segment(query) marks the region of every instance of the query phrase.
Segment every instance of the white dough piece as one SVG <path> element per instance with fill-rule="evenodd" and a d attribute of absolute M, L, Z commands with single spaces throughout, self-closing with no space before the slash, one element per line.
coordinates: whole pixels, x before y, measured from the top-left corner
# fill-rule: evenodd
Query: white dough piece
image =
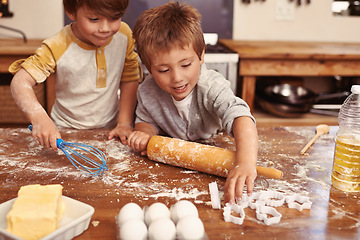
<path fill-rule="evenodd" d="M 162 218 L 170 218 L 170 211 L 168 207 L 164 204 L 159 202 L 155 202 L 157 203 L 154 203 L 145 210 L 145 222 L 147 226 L 150 226 L 151 223 L 156 220 Z"/>
<path fill-rule="evenodd" d="M 176 237 L 176 229 L 175 225 L 171 220 L 170 218 L 161 218 L 156 220 L 151 223 L 148 230 L 148 234 L 149 240 L 174 240 Z"/>
<path fill-rule="evenodd" d="M 221 209 L 221 204 L 219 192 L 218 187 L 216 182 L 213 182 L 209 184 L 209 188 L 211 200 L 213 210 L 214 209 Z"/>
<path fill-rule="evenodd" d="M 191 202 L 187 200 L 181 200 L 176 203 L 177 204 L 172 205 L 170 209 L 171 217 L 175 224 L 182 218 L 188 216 L 193 216 L 198 217 L 198 211 L 195 205 Z"/>
<path fill-rule="evenodd" d="M 200 240 L 204 238 L 205 232 L 204 226 L 200 218 L 193 216 L 188 216 L 181 218 L 177 224 L 176 227 L 177 236 L 179 240 Z"/>
<path fill-rule="evenodd" d="M 144 219 L 144 214 L 143 210 L 138 204 L 130 202 L 131 203 L 128 203 L 122 207 L 117 217 L 117 220 L 120 227 L 123 223 L 124 223 L 129 220 L 137 219 L 143 221 Z"/>
<path fill-rule="evenodd" d="M 121 225 L 119 235 L 121 240 L 146 240 L 147 238 L 147 228 L 145 224 L 142 220 L 137 219 L 133 219 L 125 222 Z"/>

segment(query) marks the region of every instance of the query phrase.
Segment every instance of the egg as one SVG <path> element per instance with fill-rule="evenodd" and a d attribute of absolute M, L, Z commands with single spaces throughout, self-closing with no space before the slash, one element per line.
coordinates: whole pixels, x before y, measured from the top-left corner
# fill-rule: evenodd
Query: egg
<path fill-rule="evenodd" d="M 168 207 L 164 204 L 159 202 L 156 202 L 149 206 L 145 211 L 145 222 L 148 227 L 154 220 L 161 218 L 170 218 L 170 211 Z"/>
<path fill-rule="evenodd" d="M 144 214 L 143 210 L 138 204 L 134 203 L 130 202 L 132 203 L 128 203 L 122 207 L 117 217 L 118 224 L 121 226 L 121 225 L 127 221 L 135 219 L 143 221 L 144 219 Z"/>
<path fill-rule="evenodd" d="M 143 220 L 136 219 L 132 219 L 125 222 L 120 226 L 119 235 L 121 240 L 146 240 L 147 238 L 147 233 L 148 231 L 146 226 Z"/>
<path fill-rule="evenodd" d="M 170 210 L 171 214 L 171 218 L 174 222 L 175 224 L 182 218 L 188 216 L 193 216 L 198 217 L 198 211 L 195 205 L 191 202 L 187 200 L 181 200 L 171 206 Z"/>
<path fill-rule="evenodd" d="M 166 218 L 161 218 L 157 219 L 152 222 L 151 223 L 148 229 L 148 234 L 149 240 L 174 240 L 176 237 L 176 227 L 174 223 L 172 222 L 170 218 L 164 217 Z"/>
<path fill-rule="evenodd" d="M 200 240 L 204 238 L 205 232 L 204 226 L 200 218 L 199 218 L 195 216 L 187 216 L 182 218 L 177 222 L 176 229 L 177 236 L 179 240 Z"/>

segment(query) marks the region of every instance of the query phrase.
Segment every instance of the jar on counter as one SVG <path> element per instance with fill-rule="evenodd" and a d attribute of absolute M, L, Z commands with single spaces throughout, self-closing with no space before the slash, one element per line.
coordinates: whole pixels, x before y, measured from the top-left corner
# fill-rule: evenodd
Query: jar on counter
<path fill-rule="evenodd" d="M 360 85 L 353 85 L 351 89 L 351 93 L 344 102 L 340 109 L 338 117 L 339 129 L 336 135 L 336 141 L 334 157 L 333 169 L 331 177 L 332 185 L 339 190 L 350 192 L 360 192 Z"/>

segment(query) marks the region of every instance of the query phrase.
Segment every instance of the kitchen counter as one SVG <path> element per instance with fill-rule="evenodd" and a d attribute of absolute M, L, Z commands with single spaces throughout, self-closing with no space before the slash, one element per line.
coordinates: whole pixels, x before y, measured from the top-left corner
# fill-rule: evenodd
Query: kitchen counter
<path fill-rule="evenodd" d="M 360 44 L 356 43 L 341 43 L 319 42 L 296 42 L 274 41 L 245 41 L 226 39 L 220 39 L 219 42 L 239 55 L 239 75 L 242 79 L 241 96 L 249 105 L 253 110 L 255 95 L 256 81 L 256 77 L 263 76 L 294 76 L 303 77 L 310 76 L 314 77 L 319 76 L 349 76 L 353 77 L 360 76 Z"/>
<path fill-rule="evenodd" d="M 242 226 L 223 221 L 223 210 L 212 210 L 208 186 L 212 182 L 217 182 L 220 192 L 223 192 L 224 178 L 154 162 L 133 152 L 117 140 L 107 140 L 108 129 L 90 130 L 61 130 L 62 138 L 69 142 L 83 142 L 96 147 L 105 152 L 108 158 L 109 170 L 100 177 L 88 177 L 77 171 L 62 153 L 43 148 L 34 141 L 29 130 L 20 128 L 0 128 L 0 203 L 15 198 L 20 187 L 29 184 L 63 184 L 63 195 L 91 205 L 96 209 L 88 229 L 75 239 L 116 239 L 116 225 L 115 218 L 122 206 L 133 201 L 142 207 L 149 206 L 155 202 L 162 202 L 169 207 L 181 199 L 186 199 L 194 203 L 197 207 L 209 239 L 354 239 L 360 239 L 360 194 L 343 192 L 331 187 L 331 175 L 336 127 L 332 127 L 329 134 L 321 136 L 308 151 L 308 155 L 299 155 L 300 151 L 315 134 L 315 127 L 283 127 L 281 128 L 259 128 L 259 150 L 258 165 L 272 167 L 283 171 L 284 175 L 281 180 L 267 179 L 259 176 L 255 182 L 255 192 L 262 190 L 276 190 L 287 196 L 296 193 L 310 197 L 313 207 L 301 211 L 288 208 L 286 204 L 276 208 L 282 215 L 280 222 L 269 226 L 256 219 L 255 211 L 249 208 L 245 209 L 246 217 Z M 234 139 L 225 134 L 221 134 L 201 142 L 234 150 Z"/>

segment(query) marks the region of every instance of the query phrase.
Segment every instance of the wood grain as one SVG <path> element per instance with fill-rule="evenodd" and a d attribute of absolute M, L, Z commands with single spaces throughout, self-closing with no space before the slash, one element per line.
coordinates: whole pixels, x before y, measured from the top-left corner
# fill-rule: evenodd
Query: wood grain
<path fill-rule="evenodd" d="M 252 41 L 243 41 L 227 39 L 220 39 L 219 42 L 235 52 L 239 55 L 239 75 L 242 80 L 242 93 L 241 97 L 246 101 L 253 111 L 254 105 L 256 82 L 256 77 L 261 76 L 297 76 L 301 77 L 308 76 L 360 76 L 360 70 L 358 67 L 360 63 L 360 44 L 356 43 L 341 43 L 319 42 L 296 42 Z"/>
<path fill-rule="evenodd" d="M 282 192 L 286 195 L 296 193 L 309 196 L 313 204 L 311 209 L 301 211 L 290 209 L 285 205 L 276 208 L 283 216 L 279 224 L 268 226 L 257 220 L 254 210 L 247 208 L 245 221 L 241 226 L 223 221 L 222 210 L 212 210 L 207 184 L 216 181 L 222 193 L 224 188 L 225 178 L 154 162 L 133 152 L 117 140 L 107 140 L 108 129 L 90 130 L 62 130 L 62 139 L 72 142 L 83 142 L 94 146 L 107 153 L 109 170 L 100 178 L 87 177 L 76 171 L 63 154 L 39 147 L 26 128 L 0 128 L 0 204 L 15 197 L 21 185 L 36 183 L 42 184 L 59 183 L 64 186 L 64 195 L 92 205 L 95 209 L 89 228 L 75 239 L 116 239 L 115 217 L 123 205 L 132 201 L 143 207 L 148 206 L 155 202 L 162 202 L 169 207 L 180 199 L 187 199 L 196 204 L 209 239 L 353 239 L 360 239 L 360 198 L 358 193 L 345 193 L 331 187 L 330 177 L 334 146 L 334 134 L 336 129 L 332 127 L 329 134 L 320 137 L 308 152 L 307 156 L 299 156 L 300 148 L 313 137 L 316 127 L 276 127 L 274 128 L 259 128 L 259 152 L 258 165 L 277 168 L 285 173 L 281 180 L 268 179 L 259 177 L 255 182 L 255 191 L 270 189 Z M 219 134 L 201 143 L 234 150 L 235 146 L 232 138 L 225 134 Z"/>

